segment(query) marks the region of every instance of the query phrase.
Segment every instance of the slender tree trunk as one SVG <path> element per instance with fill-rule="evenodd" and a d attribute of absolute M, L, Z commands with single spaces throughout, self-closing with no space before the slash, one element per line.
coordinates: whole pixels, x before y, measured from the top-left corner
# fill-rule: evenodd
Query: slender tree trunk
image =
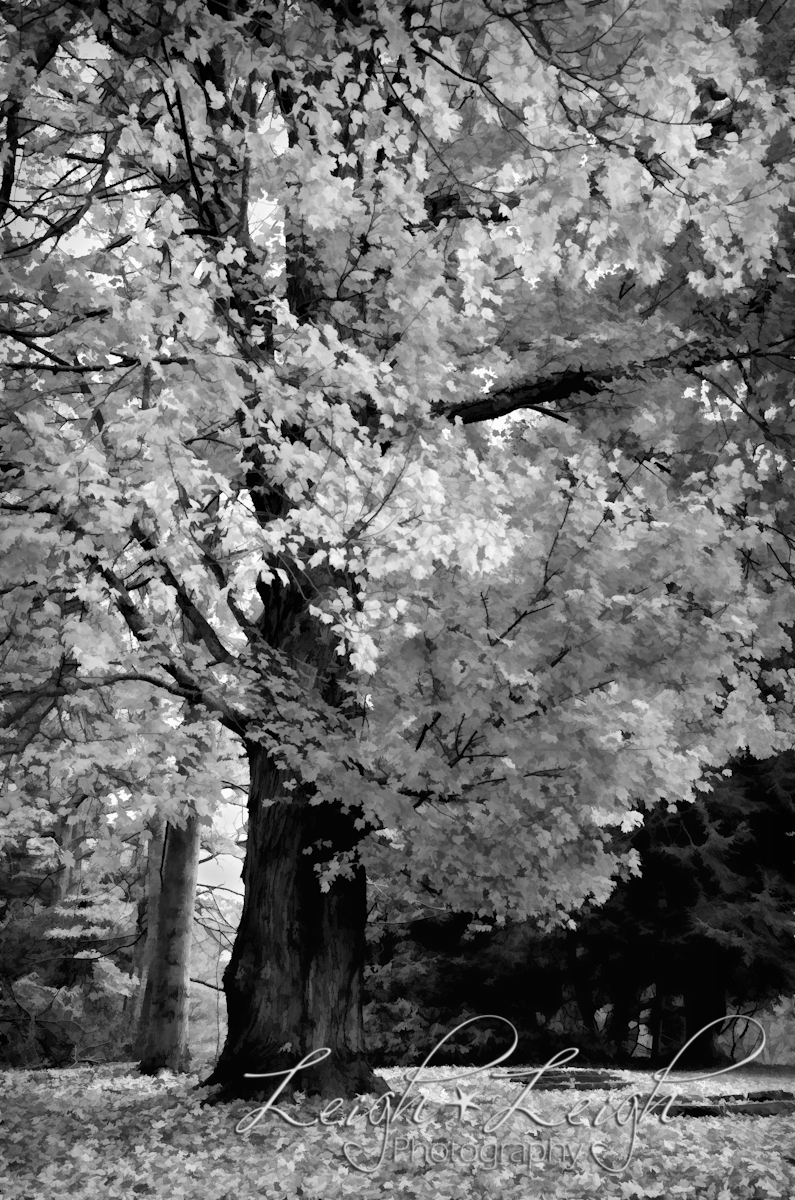
<path fill-rule="evenodd" d="M 150 897 L 143 999 L 139 1018 L 136 1051 L 142 1073 L 151 1074 L 164 1067 L 183 1072 L 189 1068 L 188 1025 L 190 954 L 200 845 L 200 821 L 191 813 L 183 826 L 166 824 L 159 856 L 156 841 L 149 848 L 154 851 L 153 867 L 156 880 L 150 879 L 155 885 Z"/>
<path fill-rule="evenodd" d="M 155 928 L 157 923 L 156 910 L 159 903 L 160 877 L 164 844 L 165 822 L 155 817 L 149 825 L 151 836 L 148 843 L 139 847 L 139 852 L 146 857 L 143 872 L 143 895 L 137 905 L 136 929 L 137 935 L 132 950 L 131 969 L 139 983 L 133 993 L 125 998 L 123 1012 L 127 1027 L 131 1032 L 131 1057 L 141 1058 L 137 1051 L 139 1038 L 140 1018 L 155 941 L 154 936 L 149 937 L 149 930 Z"/>
<path fill-rule="evenodd" d="M 165 840 L 166 822 L 156 815 L 149 824 L 151 835 L 147 848 L 145 899 L 138 907 L 138 929 L 144 931 L 143 939 L 136 945 L 134 960 L 139 983 L 134 1000 L 132 1024 L 135 1030 L 134 1056 L 140 1060 L 144 1033 L 141 1018 L 149 975 L 156 953 L 158 918 Z"/>
<path fill-rule="evenodd" d="M 85 853 L 85 840 L 89 831 L 84 817 L 70 823 L 65 819 L 60 821 L 55 836 L 62 850 L 69 851 L 72 857 L 72 865 L 64 865 L 56 878 L 56 893 L 53 898 L 53 904 L 65 905 L 79 892 L 82 869 L 81 859 Z"/>
<path fill-rule="evenodd" d="M 365 1061 L 362 1010 L 366 915 L 366 882 L 363 869 L 357 865 L 349 876 L 337 876 L 327 891 L 322 891 L 314 865 L 329 858 L 329 843 L 337 852 L 353 849 L 361 836 L 352 815 L 342 812 L 337 804 L 309 804 L 308 796 L 282 790 L 283 777 L 258 745 L 249 744 L 251 778 L 247 851 L 244 869 L 245 897 L 241 922 L 224 979 L 228 1010 L 228 1037 L 220 1059 L 208 1083 L 225 1085 L 220 1096 L 270 1094 L 282 1079 L 245 1081 L 245 1072 L 287 1071 L 313 1050 L 329 1048 L 331 1056 L 295 1076 L 294 1089 L 341 1097 L 384 1089 Z"/>

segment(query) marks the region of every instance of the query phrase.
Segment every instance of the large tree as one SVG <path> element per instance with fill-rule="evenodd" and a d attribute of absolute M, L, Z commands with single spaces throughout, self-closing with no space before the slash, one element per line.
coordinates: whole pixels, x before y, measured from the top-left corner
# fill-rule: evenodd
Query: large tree
<path fill-rule="evenodd" d="M 299 1082 L 337 1095 L 373 1086 L 361 1033 L 366 854 L 453 879 L 473 910 L 557 915 L 607 891 L 620 860 L 605 847 L 605 828 L 629 819 L 638 796 L 689 798 L 704 762 L 721 762 L 741 744 L 763 754 L 792 741 L 786 703 L 772 709 L 759 685 L 764 664 L 787 646 L 783 601 L 742 573 L 748 527 L 690 479 L 711 425 L 708 398 L 684 389 L 730 362 L 759 369 L 792 343 L 749 336 L 749 312 L 769 309 L 780 213 L 793 196 L 786 154 L 792 94 L 775 90 L 759 68 L 760 22 L 709 1 L 538 5 L 357 3 L 97 3 L 33 3 L 6 17 L 7 93 L 2 177 L 5 536 L 15 568 L 4 600 L 11 624 L 34 623 L 33 661 L 15 679 L 8 729 L 33 720 L 51 693 L 143 682 L 208 713 L 245 741 L 251 775 L 244 914 L 225 979 L 230 1034 L 213 1078 L 234 1092 L 244 1072 L 285 1068 L 319 1045 L 334 1053 Z M 729 440 L 718 499 L 729 497 L 743 438 Z M 511 413 L 525 414 L 513 430 L 483 425 Z"/>

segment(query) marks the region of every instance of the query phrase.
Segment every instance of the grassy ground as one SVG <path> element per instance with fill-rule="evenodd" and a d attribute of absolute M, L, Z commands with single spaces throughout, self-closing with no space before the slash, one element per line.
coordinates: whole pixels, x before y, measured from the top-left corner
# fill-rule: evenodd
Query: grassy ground
<path fill-rule="evenodd" d="M 395 1094 L 390 1106 L 362 1100 L 358 1117 L 349 1101 L 320 1118 L 320 1102 L 305 1100 L 253 1118 L 251 1104 L 200 1107 L 206 1092 L 195 1089 L 196 1078 L 141 1079 L 130 1065 L 114 1064 L 96 1068 L 3 1072 L 0 1108 L 0 1195 L 3 1200 L 39 1200 L 152 1197 L 177 1200 L 333 1200 L 337 1197 L 408 1197 L 417 1200 L 481 1200 L 498 1195 L 506 1200 L 659 1197 L 702 1197 L 708 1200 L 762 1200 L 795 1196 L 795 1116 L 660 1120 L 632 1096 L 651 1090 L 648 1074 L 622 1071 L 628 1087 L 619 1092 L 525 1094 L 522 1113 L 510 1110 L 523 1088 L 483 1072 L 456 1079 L 461 1069 L 433 1070 L 406 1097 L 425 1100 L 395 1120 L 393 1112 L 406 1087 L 406 1070 L 383 1072 Z M 794 1068 L 745 1068 L 708 1081 L 697 1081 L 692 1073 L 677 1073 L 679 1095 L 707 1095 L 795 1084 Z"/>

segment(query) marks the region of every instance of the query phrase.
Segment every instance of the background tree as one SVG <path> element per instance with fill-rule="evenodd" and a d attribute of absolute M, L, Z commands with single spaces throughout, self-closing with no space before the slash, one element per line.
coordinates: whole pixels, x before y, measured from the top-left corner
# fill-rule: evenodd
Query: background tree
<path fill-rule="evenodd" d="M 795 971 L 791 951 L 795 888 L 790 841 L 795 834 L 792 756 L 790 752 L 761 764 L 747 757 L 736 763 L 689 807 L 658 806 L 631 839 L 641 858 L 642 875 L 619 885 L 602 910 L 591 912 L 578 922 L 576 937 L 580 969 L 588 980 L 594 1008 L 610 1001 L 615 1018 L 609 1037 L 619 1051 L 631 1046 L 630 1020 L 638 1028 L 644 1008 L 655 1057 L 675 1051 L 708 1024 L 729 1012 L 768 1002 L 795 990 Z M 691 1049 L 691 1061 L 709 1061 L 716 1053 L 717 1026 Z M 671 1002 L 680 996 L 684 1005 L 677 1016 Z M 654 1002 L 641 1001 L 653 987 Z"/>
<path fill-rule="evenodd" d="M 134 1054 L 143 1073 L 151 1074 L 164 1067 L 177 1071 L 188 1071 L 191 1059 L 188 1040 L 192 945 L 197 901 L 197 887 L 203 828 L 210 824 L 205 798 L 199 791 L 188 809 L 167 819 L 160 815 L 148 848 L 146 942 Z M 208 728 L 199 711 L 187 712 L 181 728 L 188 734 L 188 752 L 177 759 L 177 769 L 189 788 L 199 788 L 210 767 L 218 771 L 218 729 Z M 223 773 L 234 775 L 234 768 Z"/>
<path fill-rule="evenodd" d="M 166 993 L 177 984 L 187 998 L 188 957 L 163 954 L 154 920 L 139 920 L 146 907 L 146 829 L 151 821 L 163 832 L 185 826 L 185 806 L 190 796 L 192 823 L 188 841 L 198 857 L 200 828 L 221 848 L 225 840 L 205 829 L 221 799 L 223 783 L 234 782 L 237 765 L 222 739 L 220 756 L 216 726 L 183 721 L 177 704 L 127 683 L 99 690 L 61 688 L 59 679 L 47 674 L 43 680 L 25 676 L 30 695 L 23 722 L 9 727 L 3 749 L 3 787 L 0 796 L 0 894 L 5 899 L 3 971 L 6 1006 L 6 1051 L 10 1057 L 36 1057 L 35 1026 L 47 1037 L 46 1052 L 61 1059 L 78 1051 L 103 1056 L 108 1039 L 131 1057 L 130 1033 L 135 1033 L 134 974 L 142 973 L 156 993 Z M 32 986 L 38 996 L 60 996 L 56 1008 L 63 1010 L 70 988 L 85 998 L 114 996 L 126 1013 L 112 1016 L 119 1029 L 100 1031 L 111 1015 L 97 1013 L 94 1038 L 80 1025 L 89 1012 L 66 1019 L 50 1012 L 46 1020 L 28 1021 L 18 1001 Z M 148 1067 L 176 1066 L 187 1032 L 187 1011 L 182 1011 L 177 1029 L 166 1004 L 145 1004 L 144 1026 Z M 163 921 L 174 924 L 174 905 L 181 906 L 183 942 L 192 926 L 195 886 L 178 887 L 172 871 L 166 885 L 175 892 L 171 909 L 164 907 Z M 23 657 L 14 653 L 14 633 L 6 629 L 6 680 L 15 664 L 19 683 Z M 6 712 L 19 700 L 12 691 Z M 64 633 L 51 623 L 49 632 L 56 636 Z"/>
<path fill-rule="evenodd" d="M 510 1018 L 519 1030 L 521 1058 L 543 1062 L 557 1050 L 576 1044 L 586 1061 L 628 1060 L 631 1055 L 667 1063 L 705 1026 L 731 1012 L 759 1012 L 795 990 L 792 948 L 795 881 L 791 848 L 795 830 L 792 752 L 760 762 L 745 756 L 714 776 L 711 789 L 685 805 L 653 805 L 640 828 L 614 837 L 638 853 L 640 873 L 620 880 L 604 904 L 587 904 L 565 929 L 541 930 L 535 921 L 513 922 L 501 929 L 468 913 L 445 912 L 445 892 L 426 898 L 426 917 L 411 920 L 421 899 L 416 893 L 413 905 L 400 905 L 388 880 L 382 881 L 373 929 L 368 1014 L 380 1061 L 421 1061 L 433 1029 L 442 1034 L 470 1015 L 495 1011 Z M 717 1025 L 679 1061 L 685 1065 L 706 1065 L 727 1053 Z M 446 1052 L 457 1062 L 494 1055 L 496 1044 L 491 1030 L 486 1040 L 451 1043 Z"/>

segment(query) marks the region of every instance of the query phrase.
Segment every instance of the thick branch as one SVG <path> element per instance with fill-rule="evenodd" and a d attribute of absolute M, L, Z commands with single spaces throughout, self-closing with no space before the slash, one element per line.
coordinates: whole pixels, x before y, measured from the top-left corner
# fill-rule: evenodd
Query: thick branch
<path fill-rule="evenodd" d="M 27 360 L 0 362 L 0 368 L 9 370 L 42 372 L 47 371 L 52 373 L 95 374 L 141 365 L 141 361 L 138 357 L 119 354 L 116 363 L 74 364 Z M 161 365 L 179 365 L 184 366 L 193 365 L 193 360 L 185 356 L 158 356 L 150 360 Z M 30 347 L 41 353 L 47 353 L 44 349 L 37 346 Z"/>
<path fill-rule="evenodd" d="M 223 724 L 232 731 L 243 736 L 247 727 L 244 717 L 223 700 L 207 692 L 183 664 L 175 662 L 166 648 L 161 646 L 163 654 L 159 667 L 177 683 L 178 694 L 194 705 L 198 704 L 218 713 Z M 151 623 L 139 608 L 122 580 L 113 569 L 102 563 L 96 554 L 87 554 L 86 559 L 100 575 L 109 588 L 116 607 L 137 641 L 144 645 L 156 642 L 156 632 Z M 192 604 L 182 588 L 181 610 L 188 620 L 194 621 L 194 615 L 207 625 L 221 652 L 217 660 L 231 665 L 238 661 L 223 646 L 206 621 Z M 81 537 L 86 536 L 73 518 L 68 518 L 64 523 L 64 529 Z M 48 511 L 57 516 L 57 510 L 43 506 L 42 511 Z M 168 582 L 180 588 L 172 574 Z M 158 685 L 159 681 L 155 675 L 150 681 Z M 209 645 L 212 654 L 216 651 Z"/>
<path fill-rule="evenodd" d="M 172 678 L 178 686 L 180 695 L 194 705 L 201 705 L 219 713 L 222 723 L 230 730 L 242 736 L 245 732 L 246 724 L 242 715 L 221 699 L 208 693 L 185 666 L 175 662 L 168 656 L 160 664 L 162 670 Z M 115 604 L 137 641 L 145 644 L 155 640 L 155 631 L 134 602 L 119 577 L 109 568 L 96 563 L 97 568 L 112 591 Z M 151 677 L 151 682 L 157 683 L 156 677 Z"/>
<path fill-rule="evenodd" d="M 217 662 L 233 665 L 237 664 L 237 658 L 224 645 L 208 620 L 194 604 L 184 586 L 177 578 L 169 566 L 157 556 L 155 560 L 161 578 L 174 593 L 177 605 L 184 618 L 190 622 L 196 637 L 202 641 L 207 649 Z M 156 555 L 158 547 L 154 539 L 141 530 L 137 522 L 133 522 L 131 532 L 141 546 L 151 554 Z M 129 596 L 126 587 L 124 592 Z"/>
<path fill-rule="evenodd" d="M 756 357 L 757 351 L 746 350 L 739 353 L 726 347 L 689 344 L 673 350 L 668 354 L 612 370 L 565 369 L 548 376 L 499 389 L 482 396 L 438 409 L 451 421 L 458 417 L 466 424 L 493 420 L 519 410 L 533 410 L 562 421 L 567 421 L 567 416 L 553 407 L 581 394 L 595 396 L 607 391 L 612 383 L 628 382 L 642 377 L 646 371 L 681 370 L 692 375 L 704 367 L 713 366 L 731 359 Z"/>
<path fill-rule="evenodd" d="M 464 402 L 447 408 L 446 415 L 451 421 L 459 416 L 464 424 L 496 419 L 522 409 L 531 409 L 565 422 L 567 417 L 550 409 L 549 406 L 565 401 L 580 393 L 596 396 L 615 377 L 612 372 L 591 372 L 566 370 L 556 375 L 490 393 L 477 400 Z"/>

